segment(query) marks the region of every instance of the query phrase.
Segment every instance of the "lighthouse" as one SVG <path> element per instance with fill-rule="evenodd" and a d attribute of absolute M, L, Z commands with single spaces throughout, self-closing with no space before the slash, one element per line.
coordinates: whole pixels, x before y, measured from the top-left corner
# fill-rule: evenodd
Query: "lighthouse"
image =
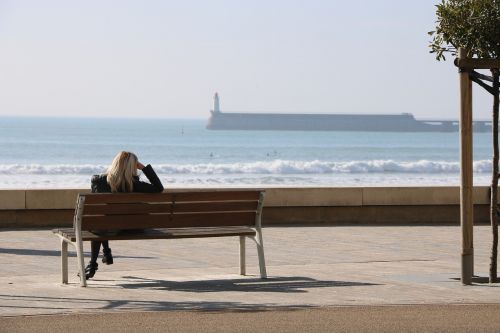
<path fill-rule="evenodd" d="M 220 113 L 220 107 L 219 96 L 217 92 L 216 92 L 214 96 L 214 112 L 216 113 Z"/>

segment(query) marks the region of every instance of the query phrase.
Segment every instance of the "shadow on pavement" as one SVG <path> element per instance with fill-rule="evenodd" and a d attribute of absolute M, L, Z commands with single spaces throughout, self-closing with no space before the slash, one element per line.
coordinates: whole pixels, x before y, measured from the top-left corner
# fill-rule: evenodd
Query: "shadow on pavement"
<path fill-rule="evenodd" d="M 31 249 L 15 248 L 0 248 L 0 254 L 26 255 L 29 256 L 60 256 L 61 252 L 57 250 L 56 251 L 52 250 Z M 127 256 L 113 255 L 114 258 L 125 258 L 148 259 L 154 259 L 158 257 L 133 256 Z M 68 257 L 76 257 L 76 251 L 68 251 Z M 86 256 L 90 256 L 90 252 L 85 252 L 84 255 Z"/>
<path fill-rule="evenodd" d="M 123 283 L 117 285 L 125 289 L 148 288 L 171 291 L 196 292 L 200 293 L 207 292 L 267 292 L 290 293 L 305 293 L 308 289 L 315 288 L 336 287 L 359 286 L 373 286 L 379 284 L 347 281 L 326 281 L 318 280 L 306 277 L 278 277 L 263 279 L 257 278 L 214 280 L 184 281 L 168 281 L 142 278 L 131 276 L 124 276 L 123 278 L 131 280 L 131 283 Z"/>
<path fill-rule="evenodd" d="M 116 300 L 84 298 L 13 295 L 0 295 L 0 301 L 5 304 L 7 300 L 11 304 L 6 306 L 0 306 L 0 312 L 2 308 L 4 309 L 13 308 L 31 310 L 46 310 L 44 314 L 59 313 L 73 313 L 76 311 L 79 313 L 90 311 L 112 310 L 141 311 L 162 311 L 179 310 L 202 311 L 216 311 L 221 310 L 235 312 L 281 310 L 296 310 L 316 307 L 309 305 L 296 305 L 284 306 L 271 303 L 254 304 L 254 303 L 229 302 L 211 301 L 188 301 L 184 302 L 166 301 L 136 300 Z"/>
<path fill-rule="evenodd" d="M 471 280 L 473 282 L 471 283 L 484 284 L 490 284 L 489 281 L 489 277 L 485 276 L 486 277 L 477 276 L 473 276 Z M 459 281 L 462 279 L 458 277 L 456 278 L 451 278 L 451 280 Z M 493 283 L 500 283 L 500 278 L 496 278 L 498 279 Z M 496 286 L 500 287 L 500 284 Z M 493 286 L 495 286 L 494 284 Z"/>

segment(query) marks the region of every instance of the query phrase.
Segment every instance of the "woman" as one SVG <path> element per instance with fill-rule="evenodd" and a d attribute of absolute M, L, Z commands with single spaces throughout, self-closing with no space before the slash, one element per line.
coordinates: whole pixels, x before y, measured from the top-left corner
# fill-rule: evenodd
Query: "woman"
<path fill-rule="evenodd" d="M 141 192 L 149 193 L 162 192 L 164 188 L 158 177 L 150 165 L 145 166 L 139 162 L 137 156 L 130 152 L 122 151 L 116 155 L 106 173 L 101 175 L 94 175 L 91 180 L 91 185 L 92 193 Z M 86 279 L 92 278 L 98 268 L 97 260 L 100 250 L 101 242 L 103 246 L 103 255 L 102 262 L 109 265 L 114 263 L 108 241 L 91 241 L 91 259 L 85 270 Z M 151 183 L 140 181 L 136 170 L 141 170 Z"/>

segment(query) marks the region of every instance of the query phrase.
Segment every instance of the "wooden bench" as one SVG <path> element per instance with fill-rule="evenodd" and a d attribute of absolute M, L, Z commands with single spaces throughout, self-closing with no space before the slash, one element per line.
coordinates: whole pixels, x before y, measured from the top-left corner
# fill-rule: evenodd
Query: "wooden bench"
<path fill-rule="evenodd" d="M 77 254 L 78 270 L 80 274 L 80 285 L 84 287 L 88 284 L 85 277 L 83 247 L 83 241 L 104 240 L 168 239 L 238 236 L 240 240 L 240 274 L 246 275 L 245 252 L 245 242 L 246 236 L 256 242 L 261 279 L 267 277 L 264 254 L 261 220 L 264 192 L 256 190 L 247 191 L 235 190 L 228 191 L 181 192 L 150 194 L 139 193 L 105 194 L 82 194 L 78 195 L 73 224 L 74 228 L 63 228 L 51 230 L 61 239 L 61 261 L 62 283 L 68 284 L 68 244 L 75 246 Z"/>

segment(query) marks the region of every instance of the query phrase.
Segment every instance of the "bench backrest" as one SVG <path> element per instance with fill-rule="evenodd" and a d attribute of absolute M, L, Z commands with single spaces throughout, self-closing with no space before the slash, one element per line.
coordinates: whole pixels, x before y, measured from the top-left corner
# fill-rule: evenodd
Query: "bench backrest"
<path fill-rule="evenodd" d="M 81 223 L 81 230 L 102 230 L 187 227 L 245 226 L 255 226 L 260 227 L 260 217 L 264 191 L 256 190 L 236 190 L 232 191 L 177 192 L 149 194 L 142 193 L 94 194 L 80 194 L 78 198 L 75 213 L 75 226 Z"/>

